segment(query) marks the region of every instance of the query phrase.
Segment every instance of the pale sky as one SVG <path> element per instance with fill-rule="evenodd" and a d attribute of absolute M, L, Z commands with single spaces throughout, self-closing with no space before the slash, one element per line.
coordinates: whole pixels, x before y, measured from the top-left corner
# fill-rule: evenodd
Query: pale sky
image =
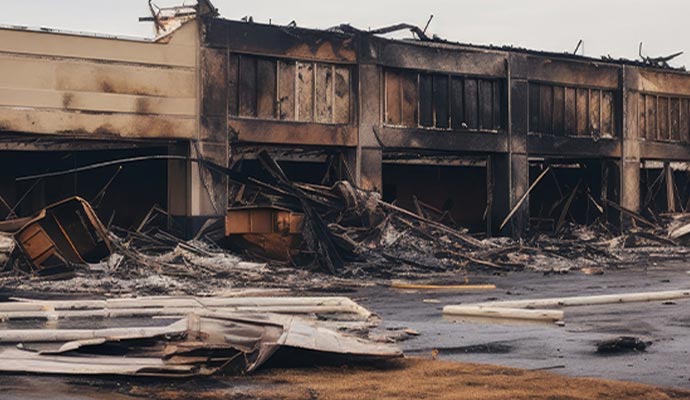
<path fill-rule="evenodd" d="M 293 20 L 303 27 L 326 28 L 346 22 L 363 29 L 380 27 L 399 22 L 406 22 L 424 26 L 430 14 L 435 14 L 429 32 L 453 41 L 481 44 L 510 45 L 560 52 L 574 50 L 578 40 L 583 39 L 585 43 L 585 55 L 597 57 L 603 55 L 618 57 L 637 58 L 639 42 L 644 42 L 644 51 L 650 56 L 666 55 L 687 49 L 686 54 L 676 59 L 672 66 L 690 66 L 690 1 L 684 0 L 397 0 L 283 0 L 214 0 L 214 4 L 225 18 L 238 19 L 250 14 L 258 22 L 286 24 Z M 139 23 L 137 17 L 148 15 L 147 0 L 1 0 L 0 24 L 58 28 L 68 30 L 132 36 L 150 37 L 152 33 L 151 23 Z M 174 0 L 158 0 L 159 5 L 168 5 L 179 3 Z"/>

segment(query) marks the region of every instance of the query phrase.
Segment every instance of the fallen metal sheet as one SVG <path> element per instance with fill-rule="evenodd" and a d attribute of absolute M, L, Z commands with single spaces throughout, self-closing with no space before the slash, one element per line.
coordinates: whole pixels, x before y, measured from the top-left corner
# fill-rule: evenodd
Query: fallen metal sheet
<path fill-rule="evenodd" d="M 161 296 L 159 297 L 148 297 L 99 300 L 64 300 L 60 301 L 19 299 L 21 301 L 0 302 L 0 320 L 30 319 L 39 318 L 49 319 L 91 317 L 111 318 L 118 317 L 182 316 L 202 310 L 210 311 L 251 313 L 258 312 L 267 312 L 283 314 L 317 315 L 323 317 L 337 315 L 342 319 L 353 321 L 369 321 L 375 319 L 375 314 L 346 297 L 235 297 L 231 298 L 182 296 L 176 297 Z M 0 342 L 2 337 L 2 331 L 0 331 Z"/>
<path fill-rule="evenodd" d="M 1 372 L 92 375 L 121 375 L 183 377 L 199 375 L 210 375 L 221 371 L 225 373 L 250 373 L 262 365 L 282 346 L 336 355 L 361 356 L 369 358 L 397 358 L 403 354 L 397 346 L 371 342 L 319 326 L 319 322 L 292 316 L 273 314 L 248 314 L 220 313 L 203 311 L 188 316 L 167 327 L 151 328 L 133 328 L 125 335 L 123 329 L 81 330 L 3 330 L 2 335 L 7 339 L 19 339 L 16 347 L 0 347 L 0 368 Z M 31 338 L 42 342 L 29 343 Z M 63 340 L 50 341 L 50 337 Z M 78 340 L 63 341 L 67 338 Z"/>
<path fill-rule="evenodd" d="M 46 207 L 33 217 L 0 224 L 0 230 L 12 234 L 19 247 L 27 257 L 31 264 L 34 272 L 42 276 L 64 274 L 72 271 L 72 265 L 77 264 L 95 263 L 110 255 L 112 251 L 112 244 L 105 229 L 88 202 L 78 197 L 72 197 Z"/>

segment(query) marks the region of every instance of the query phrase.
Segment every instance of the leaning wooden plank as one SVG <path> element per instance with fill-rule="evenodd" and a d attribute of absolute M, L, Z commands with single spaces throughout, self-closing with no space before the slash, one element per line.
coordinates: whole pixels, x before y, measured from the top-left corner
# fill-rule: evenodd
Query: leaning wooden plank
<path fill-rule="evenodd" d="M 449 315 L 496 318 L 511 319 L 533 320 L 542 321 L 559 321 L 564 319 L 564 312 L 557 310 L 529 310 L 518 308 L 491 307 L 474 305 L 450 305 L 443 308 L 443 313 Z"/>
<path fill-rule="evenodd" d="M 645 225 L 653 229 L 659 228 L 660 227 L 651 222 L 643 217 L 639 214 L 620 205 L 612 201 L 607 199 L 602 199 L 606 204 L 614 208 L 620 212 L 628 216 L 644 225 Z"/>
<path fill-rule="evenodd" d="M 503 229 L 505 226 L 519 209 L 525 200 L 526 200 L 530 193 L 544 177 L 550 170 L 552 168 L 549 166 L 542 171 L 542 172 L 535 180 L 528 189 L 522 196 L 502 222 L 499 228 L 499 231 Z"/>
<path fill-rule="evenodd" d="M 492 284 L 486 284 L 472 285 L 468 284 L 460 285 L 444 285 L 422 284 L 417 284 L 401 282 L 394 282 L 389 286 L 396 289 L 417 290 L 437 290 L 441 291 L 445 290 L 460 291 L 469 290 L 467 291 L 482 290 L 491 290 L 496 289 L 496 286 Z"/>
<path fill-rule="evenodd" d="M 609 304 L 639 302 L 662 301 L 690 298 L 690 290 L 675 290 L 671 291 L 647 292 L 589 296 L 581 296 L 557 298 L 534 299 L 530 300 L 504 301 L 488 302 L 476 304 L 477 306 L 507 308 L 538 308 L 600 305 Z"/>

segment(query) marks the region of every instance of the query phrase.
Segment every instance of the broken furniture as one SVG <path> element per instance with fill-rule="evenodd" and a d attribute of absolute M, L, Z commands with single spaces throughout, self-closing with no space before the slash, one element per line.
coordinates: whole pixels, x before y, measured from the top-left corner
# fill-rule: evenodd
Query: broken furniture
<path fill-rule="evenodd" d="M 225 222 L 225 235 L 231 247 L 245 250 L 271 260 L 289 261 L 297 254 L 302 243 L 302 231 L 304 223 L 304 215 L 284 208 L 267 206 L 269 207 L 236 207 L 228 210 Z"/>
<path fill-rule="evenodd" d="M 57 275 L 71 272 L 73 264 L 97 263 L 112 253 L 112 245 L 106 230 L 89 204 L 84 200 L 78 197 L 72 197 L 49 206 L 43 209 L 33 217 L 0 222 L 0 232 L 11 233 L 22 251 L 30 262 L 32 271 L 39 275 Z"/>

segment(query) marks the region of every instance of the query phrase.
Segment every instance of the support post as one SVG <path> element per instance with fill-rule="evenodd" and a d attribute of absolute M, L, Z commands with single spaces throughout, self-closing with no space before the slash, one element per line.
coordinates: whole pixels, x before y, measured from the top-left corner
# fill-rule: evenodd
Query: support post
<path fill-rule="evenodd" d="M 359 68 L 359 112 L 358 143 L 356 153 L 356 169 L 355 178 L 358 186 L 367 190 L 382 191 L 382 172 L 383 152 L 382 145 L 378 139 L 376 131 L 381 125 L 381 89 L 381 74 L 379 66 L 373 63 L 360 63 Z"/>
<path fill-rule="evenodd" d="M 664 161 L 664 178 L 666 186 L 667 208 L 667 212 L 674 213 L 677 211 L 676 207 L 675 188 L 673 172 L 669 161 Z"/>
<path fill-rule="evenodd" d="M 171 149 L 174 153 L 192 158 L 207 160 L 223 166 L 228 166 L 229 159 L 228 112 L 228 58 L 227 49 L 220 49 L 201 47 L 199 53 L 199 89 L 200 99 L 199 104 L 198 135 L 196 139 L 180 142 Z M 228 181 L 226 176 L 209 170 L 195 162 L 170 160 L 169 164 L 168 179 L 168 194 L 169 214 L 183 227 L 185 238 L 193 238 L 208 220 L 221 219 L 227 214 L 228 199 Z"/>
<path fill-rule="evenodd" d="M 518 203 L 520 199 L 527 191 L 529 187 L 529 163 L 527 151 L 527 136 L 529 128 L 529 85 L 527 79 L 515 79 L 511 74 L 511 63 L 517 61 L 512 56 L 506 61 L 507 73 L 508 98 L 506 99 L 508 107 L 507 120 L 508 142 L 508 153 L 492 156 L 492 167 L 494 178 L 493 199 L 493 229 L 498 229 L 504 219 Z M 515 214 L 501 232 L 495 233 L 517 237 L 522 236 L 529 226 L 529 198 L 520 205 Z"/>
<path fill-rule="evenodd" d="M 635 212 L 640 212 L 640 146 L 634 112 L 638 93 L 628 91 L 626 79 L 627 70 L 627 66 L 622 66 L 620 70 L 619 81 L 621 113 L 620 117 L 616 123 L 620 125 L 622 154 L 620 165 L 620 202 L 621 206 Z M 621 227 L 625 229 L 626 225 L 623 217 L 621 214 Z"/>

